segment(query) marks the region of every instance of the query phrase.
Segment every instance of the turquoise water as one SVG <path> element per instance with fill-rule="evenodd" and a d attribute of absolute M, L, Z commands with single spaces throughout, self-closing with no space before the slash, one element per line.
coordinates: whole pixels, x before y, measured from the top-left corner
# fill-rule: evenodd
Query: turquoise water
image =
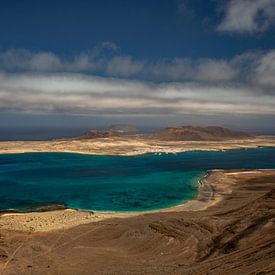
<path fill-rule="evenodd" d="M 231 150 L 223 152 L 188 152 L 175 155 L 169 154 L 156 155 L 152 154 L 131 157 L 97 156 L 63 153 L 41 153 L 7 154 L 0 155 L 0 209 L 30 210 L 38 206 L 50 204 L 63 204 L 68 207 L 88 210 L 111 211 L 143 211 L 163 208 L 180 204 L 195 197 L 197 193 L 197 181 L 210 169 L 237 169 L 241 168 L 266 169 L 275 168 L 275 148 L 260 148 L 256 149 Z"/>

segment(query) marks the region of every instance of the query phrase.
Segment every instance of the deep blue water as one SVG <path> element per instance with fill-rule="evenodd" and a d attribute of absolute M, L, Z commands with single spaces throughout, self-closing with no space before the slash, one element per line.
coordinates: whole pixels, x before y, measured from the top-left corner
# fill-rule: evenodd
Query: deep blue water
<path fill-rule="evenodd" d="M 156 155 L 152 154 L 130 157 L 98 156 L 64 153 L 36 153 L 14 154 L 0 154 L 0 210 L 9 209 L 28 210 L 39 205 L 61 203 L 69 207 L 89 210 L 112 211 L 143 211 L 168 207 L 179 204 L 193 198 L 197 195 L 197 182 L 208 169 L 237 169 L 241 168 L 262 169 L 268 169 L 275 168 L 275 148 L 258 148 L 254 149 L 231 150 L 223 152 L 186 152 L 175 155 L 169 154 Z"/>

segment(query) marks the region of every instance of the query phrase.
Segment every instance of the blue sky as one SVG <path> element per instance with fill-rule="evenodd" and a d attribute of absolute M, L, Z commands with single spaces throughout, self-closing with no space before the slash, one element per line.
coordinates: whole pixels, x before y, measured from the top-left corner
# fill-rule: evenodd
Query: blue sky
<path fill-rule="evenodd" d="M 238 128 L 247 127 L 251 129 L 273 129 L 275 114 L 275 0 L 230 0 L 226 1 L 208 0 L 194 0 L 84 1 L 51 1 L 1 1 L 0 19 L 0 127 L 24 125 L 56 125 L 56 123 L 67 125 L 71 121 L 76 121 L 87 128 L 94 125 L 128 122 L 140 125 L 186 123 L 223 125 Z"/>
<path fill-rule="evenodd" d="M 60 1 L 36 1 L 26 0 L 16 1 L 1 1 L 0 20 L 1 46 L 2 51 L 12 48 L 22 48 L 34 51 L 51 51 L 57 54 L 70 57 L 84 51 L 88 51 L 106 41 L 114 42 L 124 54 L 129 54 L 137 58 L 155 59 L 162 58 L 187 57 L 195 58 L 208 57 L 228 58 L 248 50 L 269 49 L 275 45 L 275 30 L 271 27 L 264 32 L 238 34 L 217 31 L 218 24 L 222 22 L 225 12 L 224 8 L 229 1 L 208 1 L 196 0 L 190 1 L 166 0 L 114 1 L 110 0 L 100 1 L 74 0 Z"/>

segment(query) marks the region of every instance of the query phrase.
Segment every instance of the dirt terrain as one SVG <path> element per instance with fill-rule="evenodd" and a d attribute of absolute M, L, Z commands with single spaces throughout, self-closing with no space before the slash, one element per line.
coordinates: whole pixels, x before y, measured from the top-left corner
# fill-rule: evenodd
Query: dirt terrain
<path fill-rule="evenodd" d="M 35 233 L 0 229 L 0 266 L 2 274 L 275 274 L 275 171 L 266 170 L 264 171 L 217 171 L 210 174 L 209 180 L 215 189 L 219 189 L 219 184 L 230 186 L 229 191 L 222 192 L 222 198 L 219 202 L 204 210 L 194 211 L 184 211 L 179 208 L 172 211 L 144 214 L 137 216 L 125 218 L 112 218 L 64 229 Z"/>

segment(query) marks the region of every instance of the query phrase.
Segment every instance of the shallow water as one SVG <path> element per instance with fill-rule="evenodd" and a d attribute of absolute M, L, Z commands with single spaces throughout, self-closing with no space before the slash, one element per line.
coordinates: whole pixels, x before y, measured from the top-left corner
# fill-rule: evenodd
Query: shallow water
<path fill-rule="evenodd" d="M 254 149 L 231 150 L 223 152 L 190 152 L 180 153 L 176 155 L 170 154 L 155 155 L 151 154 L 127 157 L 109 156 L 98 156 L 64 153 L 36 153 L 14 154 L 0 154 L 0 210 L 6 209 L 29 210 L 39 205 L 60 203 L 72 208 L 105 211 L 142 211 L 158 209 L 173 206 L 194 198 L 197 194 L 197 182 L 208 169 L 237 169 L 241 168 L 262 169 L 268 169 L 275 168 L 275 148 L 258 148 Z"/>

